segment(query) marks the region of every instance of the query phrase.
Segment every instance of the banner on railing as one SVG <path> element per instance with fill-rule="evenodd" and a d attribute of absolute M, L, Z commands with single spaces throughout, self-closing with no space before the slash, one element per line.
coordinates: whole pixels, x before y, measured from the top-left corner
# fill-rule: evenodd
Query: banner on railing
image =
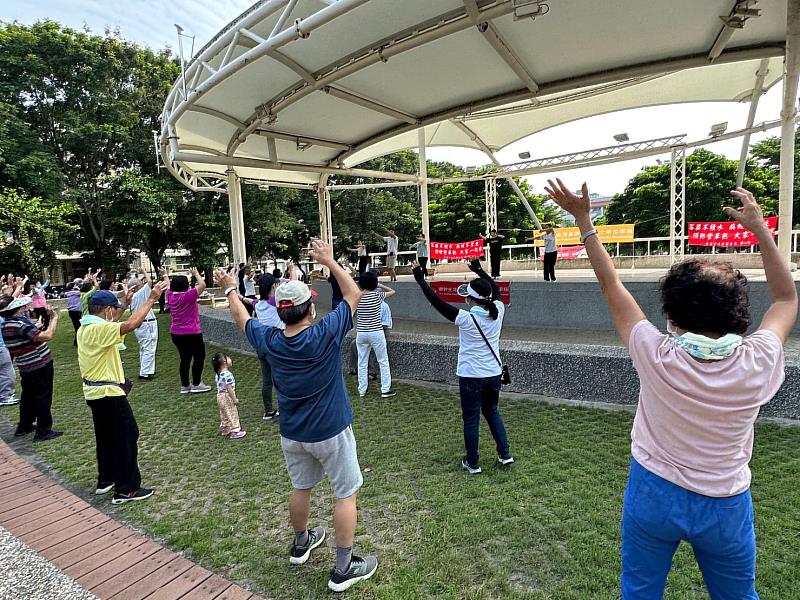
<path fill-rule="evenodd" d="M 594 226 L 598 232 L 599 238 L 602 243 L 618 243 L 633 242 L 634 238 L 634 224 L 622 224 L 618 225 L 610 225 Z M 567 227 L 565 228 L 555 228 L 554 231 L 556 235 L 556 244 L 562 246 L 572 246 L 581 244 L 579 227 Z M 538 240 L 534 243 L 538 246 L 544 246 L 544 241 Z M 541 232 L 533 232 L 537 235 Z"/>
<path fill-rule="evenodd" d="M 581 245 L 582 246 L 566 246 L 557 248 L 557 260 L 566 260 L 585 259 L 589 257 L 586 251 L 585 246 Z M 543 261 L 544 255 L 540 253 L 539 260 Z"/>
<path fill-rule="evenodd" d="M 482 238 L 470 241 L 457 243 L 430 242 L 430 258 L 433 260 L 439 260 L 446 259 L 451 261 L 475 258 L 481 258 L 484 254 L 484 247 Z"/>
<path fill-rule="evenodd" d="M 758 241 L 754 235 L 737 222 L 688 222 L 688 244 L 696 246 L 719 247 L 744 247 L 758 245 Z M 777 227 L 778 216 L 763 219 L 774 236 Z"/>
<path fill-rule="evenodd" d="M 439 296 L 443 301 L 451 303 L 464 303 L 464 298 L 457 293 L 458 288 L 466 283 L 465 281 L 432 281 L 429 285 Z M 501 293 L 501 299 L 505 305 L 510 305 L 510 291 L 511 281 L 496 281 Z"/>

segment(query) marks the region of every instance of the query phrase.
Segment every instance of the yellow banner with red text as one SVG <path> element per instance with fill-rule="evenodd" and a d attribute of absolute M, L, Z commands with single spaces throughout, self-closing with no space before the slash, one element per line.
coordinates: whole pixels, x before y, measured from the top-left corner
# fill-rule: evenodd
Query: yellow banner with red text
<path fill-rule="evenodd" d="M 601 243 L 615 243 L 632 242 L 634 239 L 634 224 L 623 224 L 619 225 L 610 225 L 596 226 Z M 563 228 L 555 228 L 556 242 L 557 246 L 562 246 L 581 245 L 580 239 L 581 235 L 578 227 L 567 227 Z M 544 241 L 536 239 L 535 244 L 538 246 L 545 246 Z"/>

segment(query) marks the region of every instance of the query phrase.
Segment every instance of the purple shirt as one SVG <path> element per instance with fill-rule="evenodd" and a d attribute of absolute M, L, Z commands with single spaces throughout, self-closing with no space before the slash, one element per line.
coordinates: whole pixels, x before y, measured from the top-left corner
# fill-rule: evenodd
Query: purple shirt
<path fill-rule="evenodd" d="M 67 311 L 82 311 L 81 294 L 80 290 L 72 290 L 65 293 L 68 300 L 67 307 Z"/>
<path fill-rule="evenodd" d="M 174 292 L 170 290 L 166 290 L 166 298 L 172 318 L 170 331 L 172 334 L 183 335 L 199 334 L 202 333 L 199 317 L 199 311 L 197 302 L 199 295 L 196 288 L 192 288 L 185 292 Z"/>

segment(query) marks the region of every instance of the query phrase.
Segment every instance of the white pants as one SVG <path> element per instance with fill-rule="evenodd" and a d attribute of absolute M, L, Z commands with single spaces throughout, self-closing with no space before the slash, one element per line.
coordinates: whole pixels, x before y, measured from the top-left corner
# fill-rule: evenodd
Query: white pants
<path fill-rule="evenodd" d="M 153 375 L 155 372 L 155 360 L 158 337 L 158 324 L 155 320 L 143 323 L 134 331 L 139 344 L 140 366 L 140 375 L 145 376 Z"/>
<path fill-rule="evenodd" d="M 15 397 L 15 383 L 16 375 L 8 349 L 4 345 L 0 349 L 0 401 L 8 401 Z"/>
<path fill-rule="evenodd" d="M 388 392 L 391 388 L 391 377 L 386 340 L 383 330 L 378 331 L 358 332 L 356 336 L 356 342 L 358 354 L 358 390 L 360 395 L 366 394 L 368 386 L 368 363 L 370 350 L 374 350 L 379 367 L 381 382 L 381 393 Z"/>

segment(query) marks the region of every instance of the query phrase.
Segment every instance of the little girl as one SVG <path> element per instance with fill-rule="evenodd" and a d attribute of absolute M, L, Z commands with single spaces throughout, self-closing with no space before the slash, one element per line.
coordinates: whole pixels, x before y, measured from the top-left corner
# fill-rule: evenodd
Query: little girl
<path fill-rule="evenodd" d="M 220 416 L 220 434 L 231 439 L 239 439 L 245 436 L 246 432 L 241 429 L 237 407 L 238 401 L 235 391 L 235 379 L 230 370 L 232 359 L 223 353 L 216 353 L 212 360 L 212 365 L 216 375 L 217 399 Z"/>

